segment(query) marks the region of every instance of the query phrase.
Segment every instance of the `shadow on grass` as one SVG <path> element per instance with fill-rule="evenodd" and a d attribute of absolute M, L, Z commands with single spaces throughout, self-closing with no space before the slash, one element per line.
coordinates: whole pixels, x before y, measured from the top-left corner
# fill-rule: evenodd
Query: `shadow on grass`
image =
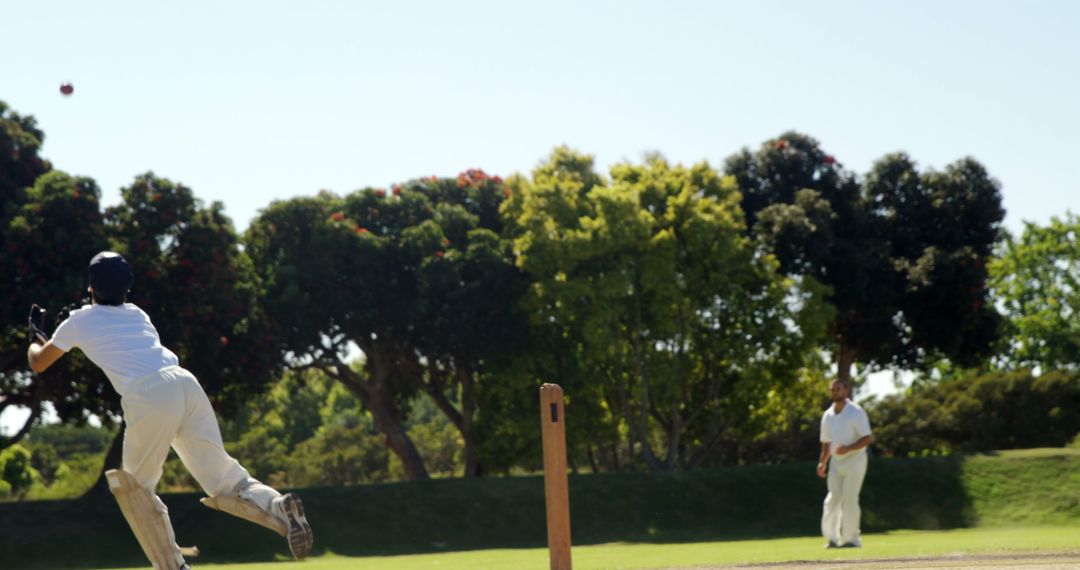
<path fill-rule="evenodd" d="M 615 542 L 675 543 L 816 535 L 826 484 L 815 476 L 812 463 L 769 466 L 753 466 L 662 475 L 614 474 L 571 476 L 572 533 L 575 545 Z M 544 547 L 546 538 L 543 486 L 539 476 L 474 480 L 457 479 L 339 488 L 310 488 L 300 492 L 316 536 L 316 554 L 328 551 L 347 556 L 395 555 L 495 548 Z M 145 566 L 145 559 L 111 497 L 93 497 L 82 500 L 0 504 L 0 567 L 22 569 Z M 864 531 L 958 528 L 970 523 L 959 458 L 896 460 L 873 458 L 862 496 Z M 198 561 L 219 563 L 265 561 L 289 556 L 285 541 L 272 532 L 199 505 L 199 494 L 164 495 L 181 545 L 198 545 L 203 554 Z"/>

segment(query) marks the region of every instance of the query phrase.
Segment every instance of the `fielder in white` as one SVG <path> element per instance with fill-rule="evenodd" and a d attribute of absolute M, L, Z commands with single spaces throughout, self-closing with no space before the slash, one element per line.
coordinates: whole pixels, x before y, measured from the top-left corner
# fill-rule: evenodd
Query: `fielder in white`
<path fill-rule="evenodd" d="M 161 344 L 157 330 L 143 310 L 125 300 L 135 274 L 121 255 L 103 251 L 93 258 L 89 268 L 91 304 L 75 310 L 57 327 L 51 339 L 43 331 L 43 310 L 36 306 L 31 311 L 30 325 L 32 341 L 27 353 L 30 366 L 36 372 L 44 371 L 69 350 L 78 348 L 105 373 L 120 397 L 126 426 L 123 443 L 122 471 L 108 472 L 109 485 L 146 554 L 156 569 L 171 570 L 188 568 L 173 535 L 167 510 L 154 491 L 163 471 L 163 465 L 171 446 L 209 497 L 203 503 L 273 529 L 287 537 L 291 552 L 299 559 L 310 553 L 314 540 L 299 497 L 292 493 L 284 495 L 255 479 L 225 451 L 217 420 L 208 398 L 195 377 L 179 365 L 177 356 Z"/>
<path fill-rule="evenodd" d="M 820 435 L 821 449 L 817 472 L 818 477 L 827 478 L 828 493 L 824 501 L 822 523 L 822 532 L 827 541 L 827 548 L 845 548 L 860 547 L 860 516 L 859 495 L 866 472 L 868 459 L 865 448 L 873 441 L 868 417 L 865 411 L 848 397 L 850 391 L 844 381 L 838 379 L 831 384 L 830 391 L 833 403 L 824 413 L 821 420 Z"/>

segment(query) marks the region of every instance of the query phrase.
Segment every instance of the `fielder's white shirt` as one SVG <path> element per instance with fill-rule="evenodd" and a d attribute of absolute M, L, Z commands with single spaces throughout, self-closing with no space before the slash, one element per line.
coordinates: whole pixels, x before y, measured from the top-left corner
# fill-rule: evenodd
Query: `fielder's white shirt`
<path fill-rule="evenodd" d="M 836 454 L 836 448 L 841 445 L 851 445 L 863 437 L 871 434 L 869 419 L 865 411 L 848 398 L 841 412 L 837 413 L 834 405 L 830 405 L 821 418 L 820 437 L 821 443 L 830 443 L 830 451 L 833 456 L 839 459 L 844 459 L 865 453 L 866 447 L 844 454 Z"/>
<path fill-rule="evenodd" d="M 162 345 L 157 331 L 147 314 L 134 304 L 126 303 L 120 306 L 88 305 L 71 312 L 69 318 L 60 324 L 52 336 L 53 345 L 65 352 L 79 347 L 89 359 L 103 370 L 118 393 L 123 396 L 131 389 L 133 382 L 167 367 L 179 364 L 177 356 Z"/>

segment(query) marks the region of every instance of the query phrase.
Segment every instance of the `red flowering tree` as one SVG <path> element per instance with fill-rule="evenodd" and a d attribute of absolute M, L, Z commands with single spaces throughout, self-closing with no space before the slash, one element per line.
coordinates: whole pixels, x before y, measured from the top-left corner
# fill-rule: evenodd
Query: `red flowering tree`
<path fill-rule="evenodd" d="M 89 260 L 105 243 L 98 190 L 92 179 L 72 177 L 59 171 L 52 171 L 37 178 L 33 186 L 25 189 L 8 206 L 11 217 L 3 221 L 3 255 L 6 277 L 1 286 L 6 299 L 3 337 L 0 352 L 4 365 L 0 373 L 0 411 L 10 406 L 23 406 L 32 412 L 20 430 L 0 444 L 6 446 L 18 441 L 38 419 L 46 402 L 50 401 L 63 421 L 83 422 L 89 414 L 105 415 L 117 409 L 108 399 L 101 397 L 105 389 L 102 375 L 80 358 L 66 358 L 42 374 L 31 374 L 26 363 L 26 320 L 30 305 L 36 303 L 48 308 L 47 322 L 50 327 L 54 324 L 54 317 L 62 307 L 82 297 L 86 288 L 86 267 Z"/>
<path fill-rule="evenodd" d="M 5 299 L 0 337 L 0 413 L 12 407 L 28 408 L 30 413 L 23 426 L 9 437 L 0 438 L 0 449 L 19 441 L 38 420 L 46 402 L 52 402 L 63 420 L 82 421 L 88 413 L 104 412 L 101 401 L 93 398 L 96 384 L 75 363 L 67 362 L 41 375 L 31 375 L 26 362 L 26 320 L 31 302 L 41 304 L 55 313 L 59 308 L 76 299 L 85 288 L 85 264 L 105 242 L 97 186 L 88 178 L 74 177 L 51 169 L 50 163 L 38 154 L 45 136 L 32 117 L 19 115 L 0 100 L 0 275 L 0 296 Z"/>
<path fill-rule="evenodd" d="M 136 275 L 130 299 L 150 315 L 166 346 L 177 353 L 183 365 L 194 373 L 221 409 L 228 411 L 246 395 L 262 389 L 277 367 L 277 362 L 262 346 L 272 343 L 256 298 L 259 285 L 248 257 L 240 248 L 237 234 L 219 202 L 204 206 L 187 187 L 148 173 L 137 177 L 131 185 L 121 190 L 122 204 L 106 210 L 106 223 L 113 247 L 124 255 L 134 267 Z"/>
<path fill-rule="evenodd" d="M 475 389 L 489 369 L 481 363 L 481 355 L 490 355 L 500 343 L 501 319 L 515 313 L 508 304 L 514 290 L 497 268 L 514 269 L 498 235 L 501 228 L 498 207 L 504 196 L 501 180 L 472 169 L 455 178 L 428 177 L 393 186 L 390 192 L 369 187 L 341 197 L 329 194 L 274 203 L 254 221 L 246 239 L 249 251 L 266 286 L 264 303 L 282 337 L 280 354 L 298 367 L 315 367 L 344 384 L 363 403 L 411 479 L 428 478 L 427 467 L 403 425 L 409 403 L 419 389 L 428 394 L 461 432 L 466 448 L 466 474 L 476 474 L 472 426 L 476 410 Z M 346 359 L 353 343 L 365 354 L 361 369 Z"/>

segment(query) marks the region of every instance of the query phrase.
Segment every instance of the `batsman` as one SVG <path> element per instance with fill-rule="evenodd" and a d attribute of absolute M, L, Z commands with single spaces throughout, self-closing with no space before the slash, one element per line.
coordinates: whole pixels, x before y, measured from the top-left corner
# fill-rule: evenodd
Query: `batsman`
<path fill-rule="evenodd" d="M 29 365 L 36 372 L 44 371 L 71 349 L 78 348 L 103 371 L 120 397 L 125 423 L 121 469 L 106 472 L 109 485 L 137 539 L 156 570 L 181 570 L 189 568 L 176 542 L 166 506 L 154 492 L 171 446 L 208 496 L 202 503 L 267 527 L 286 537 L 292 554 L 298 559 L 309 555 L 313 545 L 313 533 L 305 517 L 301 500 L 295 493 L 283 494 L 251 477 L 248 471 L 225 451 L 217 420 L 208 398 L 194 375 L 180 366 L 176 355 L 161 344 L 158 333 L 147 314 L 126 299 L 134 281 L 134 270 L 122 256 L 112 251 L 95 254 L 89 265 L 90 304 L 72 311 L 50 336 L 45 332 L 43 308 L 33 305 L 29 319 L 31 343 L 28 352 Z"/>

